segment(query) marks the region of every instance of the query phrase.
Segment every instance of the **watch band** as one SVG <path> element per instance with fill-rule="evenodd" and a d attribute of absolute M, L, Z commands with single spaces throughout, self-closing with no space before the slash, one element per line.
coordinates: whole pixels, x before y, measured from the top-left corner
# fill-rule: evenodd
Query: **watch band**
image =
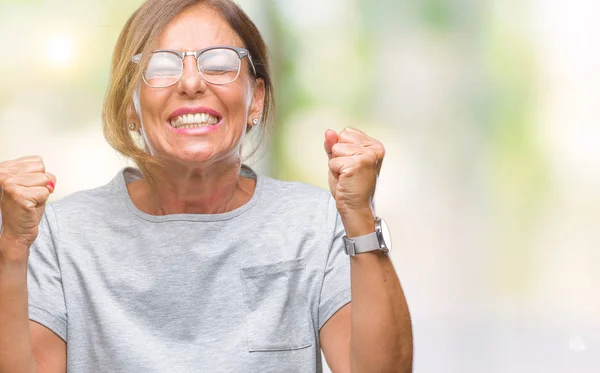
<path fill-rule="evenodd" d="M 344 237 L 345 251 L 347 255 L 354 256 L 354 255 L 370 251 L 381 250 L 381 248 L 378 237 L 376 231 L 359 237 L 351 238 Z"/>

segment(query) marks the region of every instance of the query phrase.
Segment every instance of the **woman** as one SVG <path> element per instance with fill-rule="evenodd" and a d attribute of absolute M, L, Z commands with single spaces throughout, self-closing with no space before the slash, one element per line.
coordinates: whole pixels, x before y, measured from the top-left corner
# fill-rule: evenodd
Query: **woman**
<path fill-rule="evenodd" d="M 381 222 L 373 218 L 371 202 L 384 151 L 381 144 L 358 130 L 326 131 L 324 144 L 329 158 L 329 192 L 302 184 L 277 181 L 255 173 L 241 162 L 242 141 L 249 131 L 265 131 L 273 109 L 273 92 L 264 42 L 254 24 L 232 0 L 149 0 L 129 19 L 115 47 L 110 85 L 103 113 L 106 138 L 116 150 L 135 160 L 140 169 L 124 168 L 109 185 L 75 194 L 45 208 L 45 203 L 57 184 L 39 157 L 27 157 L 0 164 L 2 230 L 0 241 L 0 372 L 320 372 L 320 348 L 333 372 L 404 372 L 412 370 L 412 342 L 410 320 L 403 293 L 387 254 L 383 236 L 375 231 Z M 130 133 L 140 134 L 144 145 L 137 148 Z"/>

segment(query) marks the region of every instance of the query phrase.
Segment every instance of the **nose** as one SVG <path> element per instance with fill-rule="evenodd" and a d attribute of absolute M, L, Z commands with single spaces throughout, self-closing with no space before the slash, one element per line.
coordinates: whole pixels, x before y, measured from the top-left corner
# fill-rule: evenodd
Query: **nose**
<path fill-rule="evenodd" d="M 177 86 L 178 93 L 190 97 L 194 97 L 205 92 L 208 85 L 198 70 L 197 62 L 194 56 L 189 55 L 184 58 L 182 75 Z"/>

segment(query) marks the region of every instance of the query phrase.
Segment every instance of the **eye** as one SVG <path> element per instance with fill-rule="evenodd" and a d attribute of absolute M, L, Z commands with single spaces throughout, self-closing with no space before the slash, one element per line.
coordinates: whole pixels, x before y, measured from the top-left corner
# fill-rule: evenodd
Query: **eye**
<path fill-rule="evenodd" d="M 198 62 L 200 67 L 205 74 L 218 74 L 237 73 L 240 63 L 239 57 L 235 51 L 228 49 L 214 49 L 202 53 Z"/>
<path fill-rule="evenodd" d="M 178 56 L 172 53 L 164 52 L 155 52 L 152 56 L 148 64 L 145 75 L 147 79 L 151 79 L 155 77 L 164 76 L 168 76 L 179 75 L 181 71 L 181 61 Z"/>
<path fill-rule="evenodd" d="M 182 60 L 175 54 L 167 52 L 154 52 L 151 57 L 144 75 L 144 79 L 149 86 L 158 88 L 161 87 L 167 87 L 177 82 L 182 71 Z"/>
<path fill-rule="evenodd" d="M 237 73 L 237 67 L 230 66 L 224 65 L 209 65 L 207 66 L 202 66 L 202 71 L 208 74 L 223 74 L 230 73 L 232 72 Z"/>
<path fill-rule="evenodd" d="M 235 80 L 239 74 L 240 70 L 240 59 L 237 53 L 233 50 L 225 48 L 218 48 L 205 51 L 199 56 L 198 60 L 199 68 L 202 74 L 207 81 L 214 84 L 227 84 Z"/>

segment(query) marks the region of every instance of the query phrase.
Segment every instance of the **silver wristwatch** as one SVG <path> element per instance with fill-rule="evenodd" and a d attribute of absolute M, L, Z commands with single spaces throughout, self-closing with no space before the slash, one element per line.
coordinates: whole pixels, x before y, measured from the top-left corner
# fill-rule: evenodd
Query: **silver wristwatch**
<path fill-rule="evenodd" d="M 350 238 L 344 236 L 343 239 L 345 247 L 345 251 L 347 255 L 353 256 L 361 253 L 379 250 L 387 254 L 391 249 L 391 236 L 387 225 L 383 219 L 376 217 L 375 220 L 375 232 L 358 237 Z"/>

